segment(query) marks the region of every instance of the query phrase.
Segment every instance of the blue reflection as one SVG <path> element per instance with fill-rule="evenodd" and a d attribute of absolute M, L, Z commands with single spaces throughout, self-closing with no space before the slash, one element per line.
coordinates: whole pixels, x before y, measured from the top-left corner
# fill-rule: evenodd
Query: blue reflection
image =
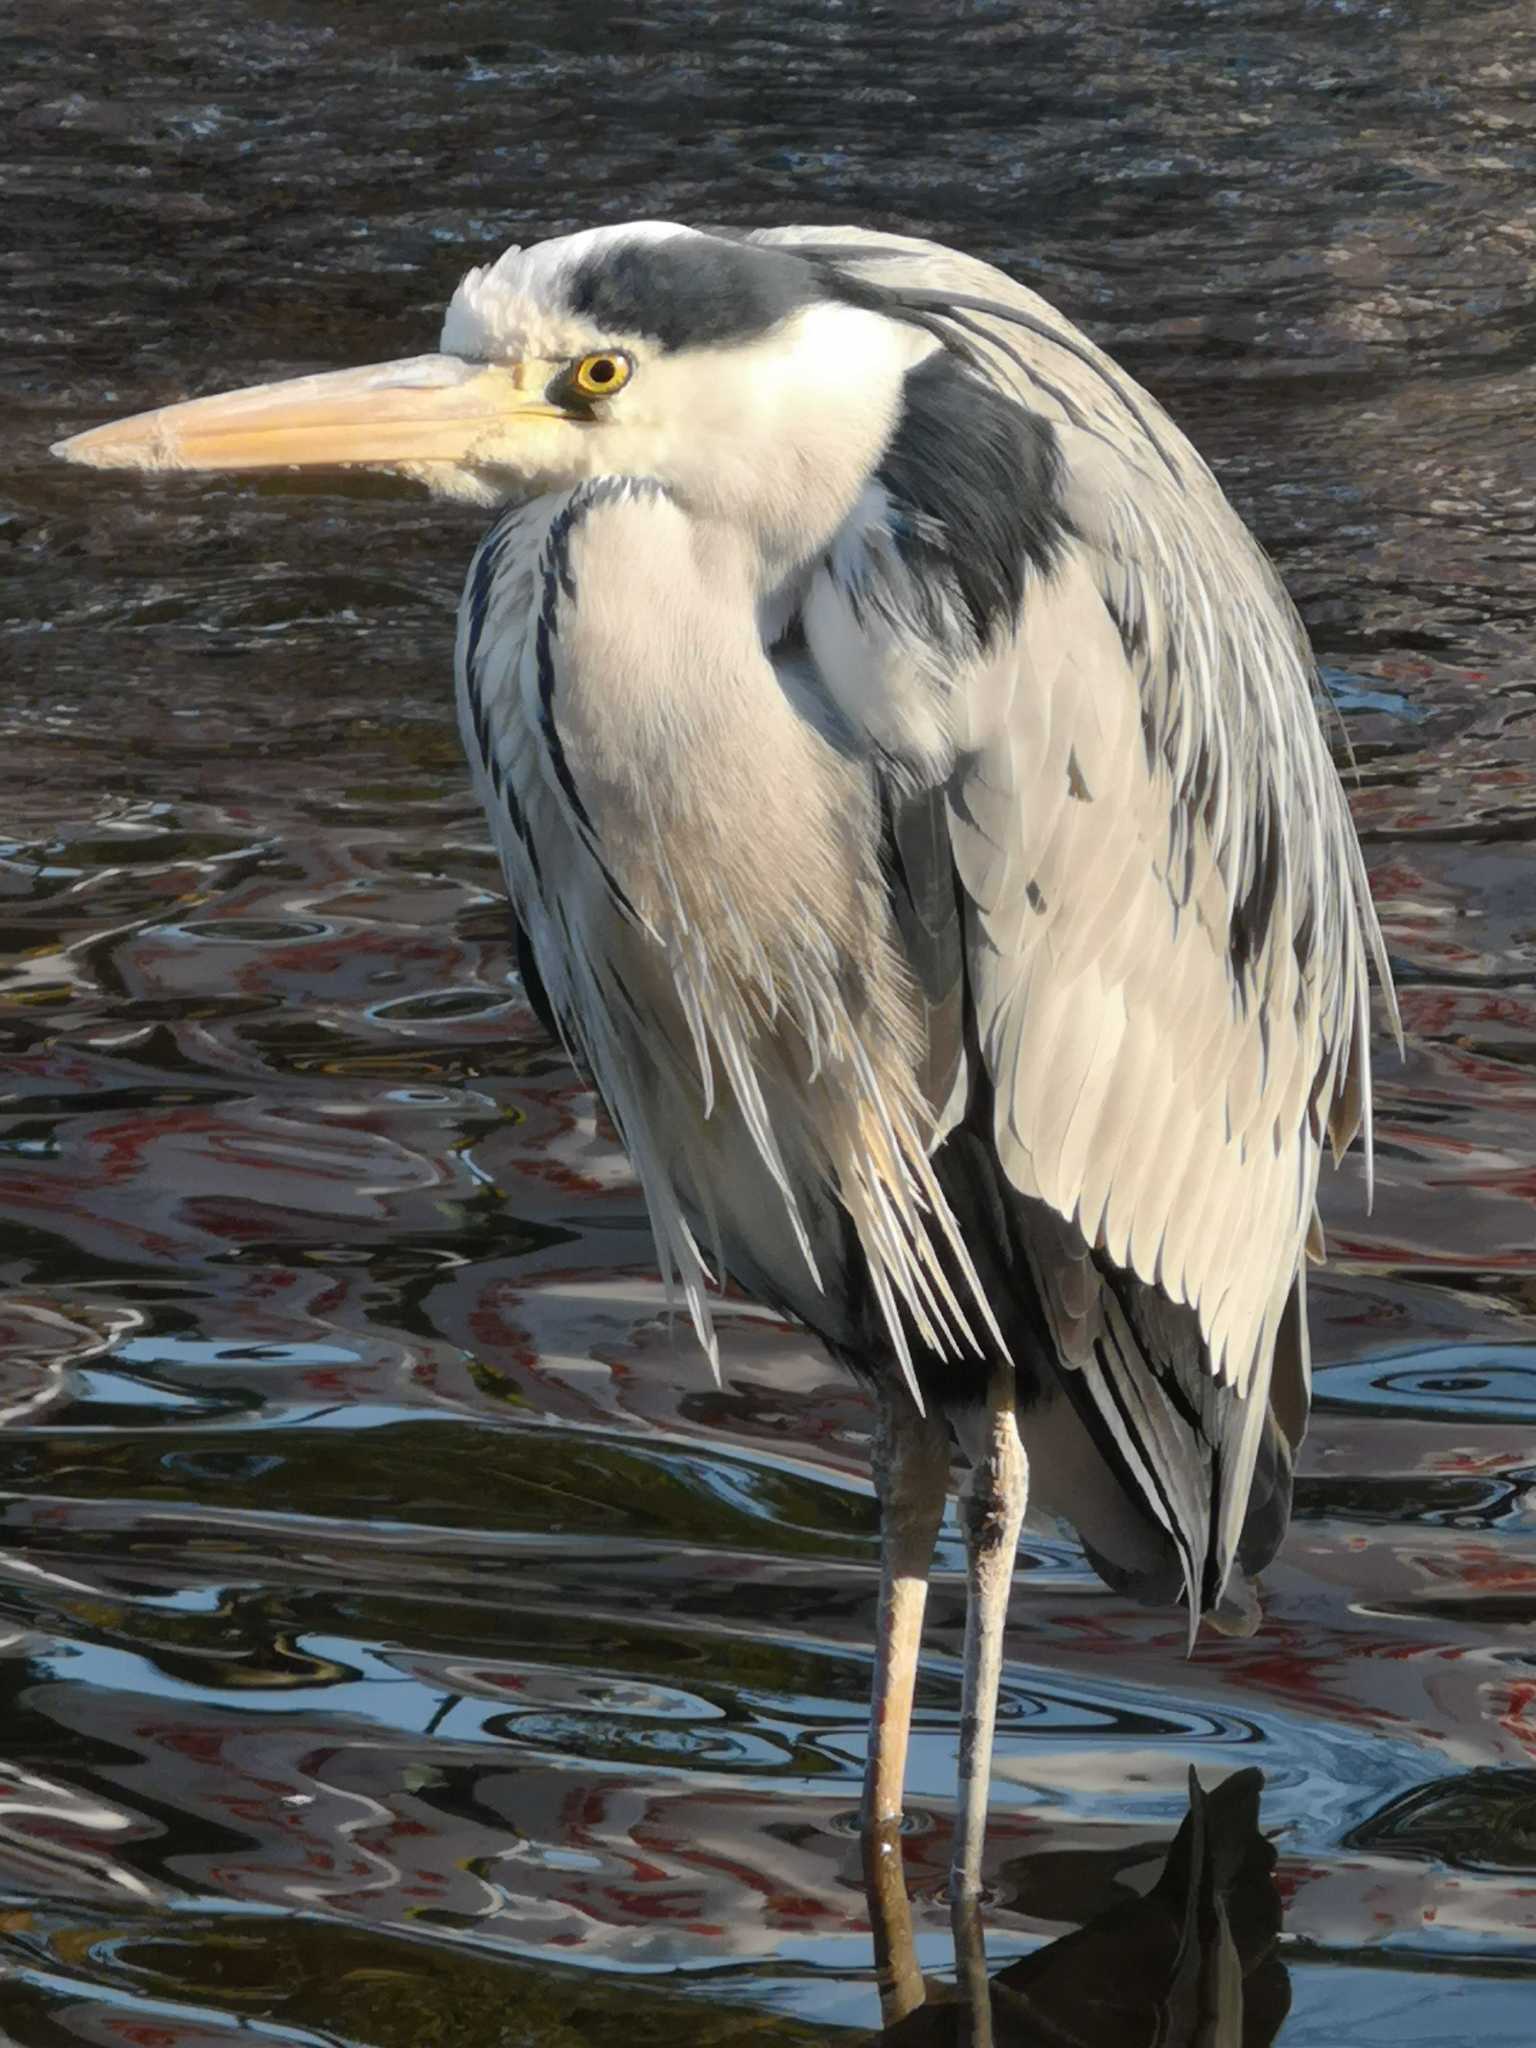
<path fill-rule="evenodd" d="M 1536 1427 L 1536 1345 L 1513 1343 L 1431 1345 L 1374 1355 L 1319 1371 L 1313 1386 L 1317 1410 L 1348 1410 L 1447 1421 L 1490 1421 Z"/>

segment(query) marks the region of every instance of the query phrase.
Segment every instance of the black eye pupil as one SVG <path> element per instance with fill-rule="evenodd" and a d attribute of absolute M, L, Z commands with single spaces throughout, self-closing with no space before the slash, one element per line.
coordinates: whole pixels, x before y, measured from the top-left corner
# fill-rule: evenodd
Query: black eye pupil
<path fill-rule="evenodd" d="M 588 380 L 593 383 L 604 384 L 613 381 L 617 369 L 611 359 L 600 359 L 588 366 Z"/>

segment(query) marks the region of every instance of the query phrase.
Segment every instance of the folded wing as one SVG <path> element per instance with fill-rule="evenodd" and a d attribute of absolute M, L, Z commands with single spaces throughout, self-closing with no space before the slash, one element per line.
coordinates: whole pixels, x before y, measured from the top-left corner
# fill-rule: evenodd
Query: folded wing
<path fill-rule="evenodd" d="M 1314 707 L 1312 657 L 1280 583 L 1197 455 L 1153 401 L 1034 295 L 986 268 L 903 244 L 848 237 L 853 274 L 941 337 L 980 391 L 1005 394 L 1032 424 L 1019 492 L 1052 491 L 1052 545 L 1011 566 L 1022 594 L 1015 616 L 962 645 L 978 547 L 996 544 L 1009 522 L 967 518 L 963 491 L 912 504 L 891 472 L 884 537 L 876 519 L 862 559 L 888 567 L 885 599 L 845 568 L 861 617 L 892 643 L 943 636 L 950 755 L 883 765 L 896 843 L 907 809 L 932 809 L 919 784 L 942 786 L 968 1006 L 969 1085 L 937 1100 L 939 1153 L 963 1118 L 973 1153 L 978 1116 L 1010 1200 L 1018 1275 L 1041 1295 L 1063 1385 L 1119 1477 L 1173 1542 L 1195 1614 L 1218 1599 L 1249 1519 L 1250 1550 L 1278 1517 L 1308 1399 L 1302 1277 L 1323 1145 L 1345 1146 L 1369 1114 L 1368 982 L 1381 947 L 1354 834 Z M 873 731 L 921 663 L 883 658 L 883 681 L 838 682 L 830 632 L 812 630 L 843 712 Z M 909 380 L 909 401 L 940 382 L 925 368 Z M 1043 521 L 1032 506 L 1016 530 L 1038 537 Z M 928 931 L 917 978 L 937 955 Z"/>

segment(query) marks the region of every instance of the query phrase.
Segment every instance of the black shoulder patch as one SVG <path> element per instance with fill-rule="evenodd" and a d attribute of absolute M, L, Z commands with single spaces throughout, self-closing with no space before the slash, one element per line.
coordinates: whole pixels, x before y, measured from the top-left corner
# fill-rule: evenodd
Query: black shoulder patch
<path fill-rule="evenodd" d="M 1019 613 L 1028 571 L 1050 575 L 1072 533 L 1060 496 L 1061 462 L 1055 429 L 942 349 L 917 364 L 905 378 L 902 414 L 876 474 L 893 506 L 895 543 L 916 580 L 946 579 L 957 587 L 979 647 L 1012 625 Z"/>
<path fill-rule="evenodd" d="M 816 268 L 789 251 L 732 240 L 711 234 L 683 233 L 661 240 L 614 243 L 587 256 L 572 273 L 569 290 L 570 308 L 608 334 L 651 337 L 668 349 L 715 346 L 741 341 L 766 331 L 825 294 Z"/>

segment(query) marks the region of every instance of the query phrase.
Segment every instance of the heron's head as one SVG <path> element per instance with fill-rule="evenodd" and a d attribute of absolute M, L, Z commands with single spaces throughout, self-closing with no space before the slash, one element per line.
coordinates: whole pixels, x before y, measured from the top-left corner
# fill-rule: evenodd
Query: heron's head
<path fill-rule="evenodd" d="M 694 509 L 751 526 L 767 544 L 792 531 L 811 544 L 838 525 L 876 462 L 899 414 L 904 372 L 934 345 L 930 336 L 885 315 L 825 263 L 776 247 L 659 222 L 591 230 L 507 254 L 464 278 L 447 310 L 438 353 L 289 380 L 179 404 L 96 428 L 57 445 L 64 458 L 97 466 L 163 470 L 374 469 L 407 474 L 444 497 L 498 505 L 608 475 L 651 478 Z"/>

